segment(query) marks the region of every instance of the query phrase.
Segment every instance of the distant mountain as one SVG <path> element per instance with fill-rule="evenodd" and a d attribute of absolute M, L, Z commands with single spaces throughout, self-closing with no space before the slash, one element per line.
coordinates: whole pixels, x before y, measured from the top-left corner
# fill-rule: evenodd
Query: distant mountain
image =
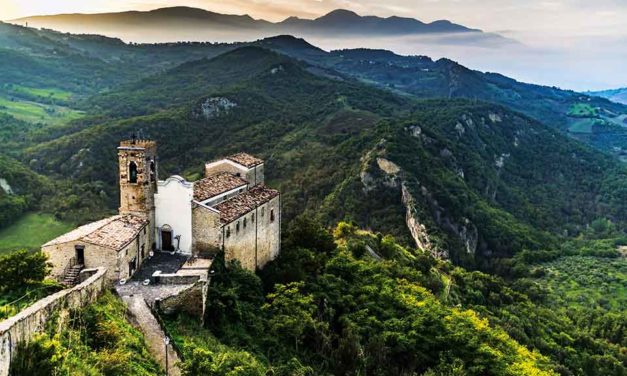
<path fill-rule="evenodd" d="M 588 92 L 588 94 L 605 98 L 617 103 L 627 104 L 627 88 L 620 88 L 618 89 L 606 90 L 600 91 Z"/>
<path fill-rule="evenodd" d="M 338 37 L 354 35 L 365 36 L 393 36 L 427 34 L 473 33 L 477 35 L 485 35 L 492 40 L 496 35 L 489 34 L 444 20 L 426 23 L 411 18 L 391 17 L 361 16 L 351 11 L 339 9 L 315 19 L 305 19 L 290 17 L 283 21 L 275 23 L 263 20 L 256 20 L 247 15 L 227 15 L 189 7 L 171 7 L 145 11 L 132 11 L 113 13 L 89 14 L 64 14 L 26 17 L 10 21 L 19 24 L 70 32 L 108 35 L 134 41 L 142 41 L 223 40 L 231 36 L 233 40 L 242 39 L 242 35 L 254 38 L 287 33 L 301 36 L 322 35 L 332 37 Z"/>
<path fill-rule="evenodd" d="M 425 23 L 415 19 L 396 17 L 383 18 L 374 16 L 361 16 L 351 11 L 342 9 L 338 9 L 316 19 L 311 20 L 295 17 L 291 17 L 278 24 L 288 29 L 288 31 L 300 31 L 304 30 L 319 33 L 337 33 L 360 34 L 400 35 L 432 33 L 482 32 L 480 30 L 472 29 L 443 20 L 430 23 Z"/>

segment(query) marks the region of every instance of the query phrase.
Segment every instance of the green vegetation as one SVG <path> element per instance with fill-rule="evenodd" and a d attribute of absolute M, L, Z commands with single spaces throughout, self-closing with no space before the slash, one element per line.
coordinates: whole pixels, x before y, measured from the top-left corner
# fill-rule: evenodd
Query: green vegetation
<path fill-rule="evenodd" d="M 210 374 L 223 375 L 241 369 L 252 375 L 276 374 L 280 375 L 355 374 L 425 374 L 537 375 L 544 374 L 583 375 L 623 375 L 625 358 L 620 309 L 587 320 L 583 312 L 569 311 L 551 301 L 551 295 L 544 301 L 535 299 L 542 296 L 542 286 L 523 278 L 511 288 L 501 279 L 478 272 L 470 272 L 433 258 L 429 254 L 402 247 L 390 237 L 361 231 L 348 223 L 340 223 L 332 236 L 309 220 L 301 218 L 290 225 L 280 257 L 264 269 L 257 277 L 233 264 L 224 269 L 218 258 L 214 265 L 217 271 L 209 289 L 204 329 L 194 319 L 184 316 L 166 318 L 168 329 L 183 353 L 186 375 Z M 371 256 L 375 252 L 382 260 Z"/>
<path fill-rule="evenodd" d="M 63 124 L 69 121 L 77 119 L 83 115 L 80 112 L 61 106 L 45 104 L 13 98 L 3 97 L 0 96 L 0 111 L 4 112 L 21 120 L 33 123 L 46 123 L 53 125 Z"/>
<path fill-rule="evenodd" d="M 110 214 L 117 208 L 117 144 L 136 132 L 159 143 L 160 175 L 202 176 L 203 161 L 243 150 L 265 159 L 267 183 L 281 190 L 285 243 L 280 258 L 257 276 L 232 265 L 220 269 L 209 290 L 206 325 L 202 328 L 185 317 L 168 317 L 167 324 L 184 356 L 186 374 L 421 374 L 425 375 L 498 374 L 625 375 L 624 259 L 617 258 L 627 222 L 627 168 L 615 160 L 559 133 L 570 128 L 572 135 L 608 152 L 615 146 L 627 150 L 618 122 L 627 113 L 626 106 L 564 90 L 523 84 L 499 75 L 473 72 L 449 60 L 399 56 L 383 51 L 360 50 L 325 52 L 288 36 L 247 44 L 214 44 L 128 45 L 112 38 L 77 36 L 0 24 L 1 95 L 5 108 L 0 110 L 0 180 L 0 228 L 20 220 L 20 224 L 0 234 L 0 249 L 38 245 L 68 223 L 79 224 Z M 121 302 L 107 297 L 91 310 L 71 313 L 71 326 L 58 335 L 50 331 L 29 348 L 42 354 L 39 364 L 22 359 L 20 374 L 48 369 L 58 373 L 101 374 L 153 374 L 158 371 L 146 355 L 141 337 L 126 323 Z M 449 263 L 412 249 L 401 194 L 411 194 L 415 219 L 423 226 L 435 252 L 449 256 Z M 36 279 L 5 291 L 4 302 L 15 301 L 41 282 Z M 41 121 L 41 108 L 69 109 L 57 121 Z M 329 227 L 343 221 L 334 236 L 299 215 L 316 218 Z M 216 98 L 225 99 L 235 105 L 211 112 Z M 399 167 L 398 173 L 386 172 L 379 166 L 382 159 Z M 356 230 L 365 227 L 391 237 Z"/>
<path fill-rule="evenodd" d="M 11 85 L 6 87 L 16 94 L 20 94 L 29 97 L 35 97 L 41 100 L 49 99 L 53 101 L 59 100 L 62 101 L 67 101 L 72 97 L 72 93 L 67 91 L 54 88 L 41 88 L 29 87 L 18 85 Z"/>
<path fill-rule="evenodd" d="M 17 249 L 37 249 L 46 242 L 70 230 L 74 227 L 72 224 L 60 221 L 50 214 L 38 213 L 29 213 L 19 218 L 14 224 L 0 230 L 0 253 L 10 251 Z"/>
<path fill-rule="evenodd" d="M 244 367 L 250 375 L 262 375 L 269 371 L 279 375 L 336 374 L 442 374 L 455 368 L 466 374 L 486 375 L 553 374 L 546 358 L 519 345 L 501 329 L 492 326 L 472 310 L 450 306 L 436 297 L 443 288 L 440 272 L 430 269 L 437 263 L 426 254 L 402 248 L 390 239 L 359 231 L 344 222 L 336 230 L 337 248 L 329 234 L 305 221 L 291 230 L 287 240 L 288 247 L 277 261 L 265 269 L 261 277 L 269 292 L 264 298 L 261 280 L 235 265 L 220 268 L 209 289 L 206 323 L 212 334 L 197 329 L 185 319 L 169 321 L 175 333 L 174 339 L 183 347 L 187 375 L 210 374 L 228 374 Z M 374 251 L 388 256 L 388 260 L 380 262 L 368 256 L 365 247 L 373 247 Z"/>
<path fill-rule="evenodd" d="M 571 107 L 568 113 L 569 116 L 578 117 L 596 117 L 598 114 L 598 110 L 591 105 L 587 103 L 574 103 Z"/>
<path fill-rule="evenodd" d="M 568 256 L 546 263 L 542 265 L 542 274 L 546 275 L 539 281 L 544 285 L 550 296 L 548 300 L 557 306 L 598 309 L 617 312 L 624 311 L 627 306 L 627 261 L 623 258 L 603 258 L 587 256 Z"/>
<path fill-rule="evenodd" d="M 118 376 L 154 376 L 163 372 L 149 354 L 142 334 L 127 321 L 125 303 L 107 291 L 97 302 L 82 310 L 70 312 L 60 332 L 56 332 L 56 322 L 47 323 L 48 330 L 35 340 L 22 347 L 17 349 L 16 358 L 12 363 L 10 374 L 15 376 L 44 375 L 71 375 L 90 376 L 95 375 Z"/>
<path fill-rule="evenodd" d="M 17 251 L 10 254 L 0 256 L 0 272 L 3 277 L 0 281 L 0 321 L 14 315 L 27 306 L 48 295 L 61 289 L 57 283 L 44 280 L 48 273 L 49 269 L 47 264 L 45 255 L 39 252 L 31 253 L 24 251 Z"/>

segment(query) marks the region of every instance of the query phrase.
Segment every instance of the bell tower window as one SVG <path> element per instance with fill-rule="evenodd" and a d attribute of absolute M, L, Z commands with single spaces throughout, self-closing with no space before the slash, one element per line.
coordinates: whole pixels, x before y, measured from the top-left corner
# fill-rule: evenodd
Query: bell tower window
<path fill-rule="evenodd" d="M 155 163 L 153 159 L 150 163 L 150 179 L 152 183 L 153 181 L 154 183 L 156 174 Z"/>
<path fill-rule="evenodd" d="M 129 182 L 132 183 L 137 183 L 138 175 L 137 166 L 135 162 L 133 161 L 131 161 L 129 165 Z"/>

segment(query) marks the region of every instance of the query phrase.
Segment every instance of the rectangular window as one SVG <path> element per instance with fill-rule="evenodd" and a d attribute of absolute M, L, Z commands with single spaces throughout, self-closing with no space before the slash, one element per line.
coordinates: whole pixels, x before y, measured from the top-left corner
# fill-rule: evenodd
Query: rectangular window
<path fill-rule="evenodd" d="M 265 213 L 265 207 L 262 207 L 261 212 L 261 217 L 264 217 Z"/>
<path fill-rule="evenodd" d="M 236 224 L 236 233 L 239 233 L 240 227 L 240 225 L 239 220 Z"/>
<path fill-rule="evenodd" d="M 251 216 L 251 223 L 254 223 L 255 218 L 255 214 L 253 213 Z"/>
<path fill-rule="evenodd" d="M 270 220 L 272 223 L 275 219 L 274 212 L 273 208 L 270 212 Z"/>
<path fill-rule="evenodd" d="M 226 232 L 226 238 L 229 238 L 230 236 L 231 230 L 230 232 L 230 227 L 227 227 Z"/>
<path fill-rule="evenodd" d="M 247 220 L 245 217 L 243 220 L 243 228 L 245 229 L 247 226 Z"/>

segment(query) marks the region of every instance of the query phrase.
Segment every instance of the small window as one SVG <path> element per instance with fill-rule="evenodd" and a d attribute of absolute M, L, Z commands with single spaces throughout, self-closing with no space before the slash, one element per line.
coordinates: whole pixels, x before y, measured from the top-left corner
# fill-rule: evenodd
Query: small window
<path fill-rule="evenodd" d="M 262 207 L 261 212 L 261 217 L 264 217 L 265 213 L 265 207 Z"/>
<path fill-rule="evenodd" d="M 246 228 L 247 224 L 247 220 L 248 219 L 244 218 L 243 223 L 243 227 Z"/>
<path fill-rule="evenodd" d="M 254 212 L 251 216 L 251 223 L 254 223 L 255 219 L 255 215 Z"/>
<path fill-rule="evenodd" d="M 151 182 L 153 182 L 155 181 L 155 177 L 156 173 L 155 164 L 154 160 L 150 162 L 150 176 Z"/>
<path fill-rule="evenodd" d="M 136 163 L 133 161 L 131 161 L 129 165 L 129 182 L 132 183 L 137 183 L 138 174 L 137 167 Z"/>
<path fill-rule="evenodd" d="M 240 225 L 239 220 L 236 225 L 236 233 L 239 233 L 240 227 Z"/>
<path fill-rule="evenodd" d="M 274 212 L 273 208 L 270 212 L 270 220 L 272 223 L 275 219 Z"/>
<path fill-rule="evenodd" d="M 229 238 L 231 233 L 230 228 L 231 227 L 227 227 L 226 232 L 226 238 Z"/>

